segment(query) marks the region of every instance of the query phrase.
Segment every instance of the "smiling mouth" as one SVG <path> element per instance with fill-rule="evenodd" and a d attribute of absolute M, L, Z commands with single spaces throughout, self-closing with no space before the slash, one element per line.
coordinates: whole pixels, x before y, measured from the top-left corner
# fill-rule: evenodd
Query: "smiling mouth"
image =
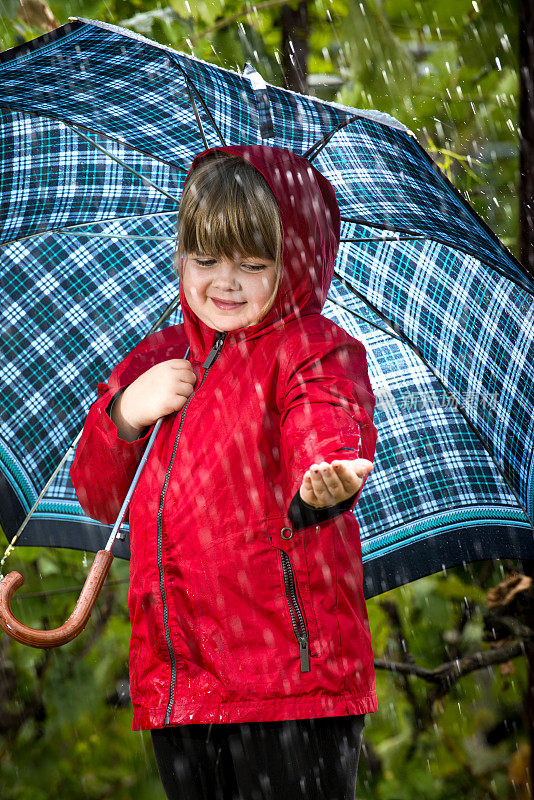
<path fill-rule="evenodd" d="M 217 308 L 224 310 L 232 310 L 237 308 L 245 304 L 244 302 L 232 302 L 220 300 L 214 297 L 210 298 Z"/>

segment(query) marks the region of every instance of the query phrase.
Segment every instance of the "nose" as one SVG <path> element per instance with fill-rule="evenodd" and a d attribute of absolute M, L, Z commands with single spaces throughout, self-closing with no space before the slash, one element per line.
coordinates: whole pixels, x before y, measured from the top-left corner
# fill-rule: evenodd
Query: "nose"
<path fill-rule="evenodd" d="M 230 288 L 238 290 L 240 286 L 238 279 L 238 275 L 236 263 L 225 258 L 218 263 L 216 272 L 213 279 L 213 285 L 218 288 Z"/>

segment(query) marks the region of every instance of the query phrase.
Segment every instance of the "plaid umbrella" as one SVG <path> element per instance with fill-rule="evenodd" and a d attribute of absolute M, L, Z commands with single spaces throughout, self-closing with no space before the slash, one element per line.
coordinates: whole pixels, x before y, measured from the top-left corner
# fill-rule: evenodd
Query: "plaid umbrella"
<path fill-rule="evenodd" d="M 211 65 L 118 27 L 76 18 L 52 32 L 0 54 L 1 183 L 0 270 L 1 277 L 0 522 L 8 540 L 18 534 L 17 544 L 97 550 L 107 541 L 111 527 L 85 517 L 68 476 L 74 450 L 98 382 L 107 380 L 113 366 L 151 329 L 181 322 L 176 278 L 172 268 L 176 218 L 183 182 L 195 154 L 217 144 L 272 144 L 307 156 L 335 187 L 342 217 L 342 239 L 333 282 L 323 313 L 366 345 L 370 378 L 377 398 L 375 420 L 379 433 L 374 469 L 355 511 L 361 529 L 365 595 L 369 597 L 450 566 L 482 559 L 506 557 L 534 558 L 533 389 L 534 363 L 533 325 L 534 281 L 422 149 L 413 133 L 387 114 L 349 108 L 267 85 L 250 65 L 240 74 Z M 115 545 L 114 555 L 128 558 L 128 539 Z"/>

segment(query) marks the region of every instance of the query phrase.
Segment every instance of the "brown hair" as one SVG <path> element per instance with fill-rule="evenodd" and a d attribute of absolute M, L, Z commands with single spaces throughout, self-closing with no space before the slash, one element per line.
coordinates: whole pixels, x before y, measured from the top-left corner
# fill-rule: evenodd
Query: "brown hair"
<path fill-rule="evenodd" d="M 236 252 L 242 255 L 273 260 L 276 265 L 276 280 L 273 293 L 262 311 L 261 316 L 270 308 L 278 290 L 281 268 L 283 237 L 279 208 L 275 196 L 262 174 L 249 162 L 240 156 L 217 151 L 206 155 L 191 172 L 183 190 L 178 217 L 174 268 L 181 279 L 178 265 L 186 253 L 208 254 L 218 259 L 224 256 L 232 259 Z"/>

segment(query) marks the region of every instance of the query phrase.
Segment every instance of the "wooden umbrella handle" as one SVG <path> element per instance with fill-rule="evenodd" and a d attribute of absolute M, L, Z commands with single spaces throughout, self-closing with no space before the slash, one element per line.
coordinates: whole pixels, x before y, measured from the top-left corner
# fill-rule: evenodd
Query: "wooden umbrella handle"
<path fill-rule="evenodd" d="M 35 630 L 25 625 L 16 619 L 12 613 L 10 604 L 14 593 L 24 582 L 24 577 L 18 572 L 14 571 L 5 576 L 0 583 L 0 627 L 12 638 L 26 645 L 47 650 L 65 644 L 78 636 L 86 626 L 111 566 L 113 559 L 113 555 L 110 550 L 101 550 L 97 553 L 73 612 L 66 622 L 60 627 L 52 630 L 44 631 Z"/>

